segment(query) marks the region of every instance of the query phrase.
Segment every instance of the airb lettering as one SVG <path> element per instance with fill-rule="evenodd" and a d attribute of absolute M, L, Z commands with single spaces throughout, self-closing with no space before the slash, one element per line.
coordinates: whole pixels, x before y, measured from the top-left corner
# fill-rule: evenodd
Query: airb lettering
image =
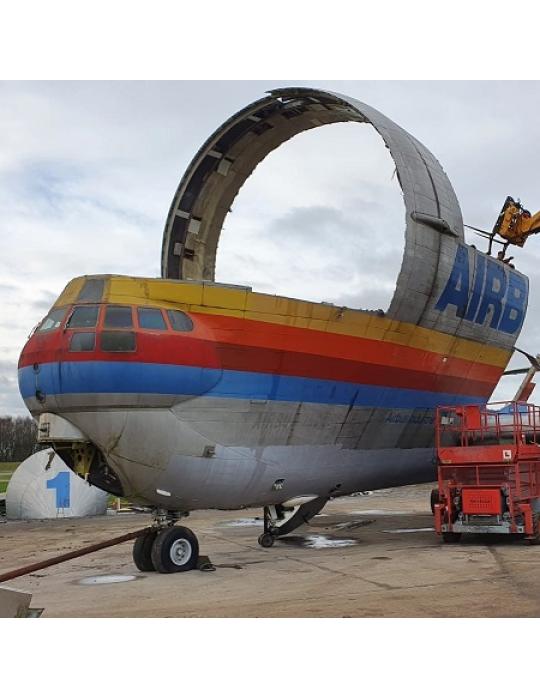
<path fill-rule="evenodd" d="M 488 323 L 490 328 L 510 334 L 518 333 L 524 320 L 528 294 L 527 280 L 510 268 L 481 255 L 474 255 L 472 272 L 470 263 L 469 250 L 466 246 L 459 244 L 457 249 L 453 267 L 445 287 L 435 307 L 438 311 L 444 311 L 449 307 L 455 307 L 456 316 L 481 325 Z"/>
<path fill-rule="evenodd" d="M 503 308 L 503 302 L 508 286 L 506 272 L 502 265 L 488 258 L 485 277 L 484 290 L 478 311 L 474 320 L 475 323 L 483 325 L 491 309 L 492 312 L 490 326 L 493 330 L 498 328 Z"/>

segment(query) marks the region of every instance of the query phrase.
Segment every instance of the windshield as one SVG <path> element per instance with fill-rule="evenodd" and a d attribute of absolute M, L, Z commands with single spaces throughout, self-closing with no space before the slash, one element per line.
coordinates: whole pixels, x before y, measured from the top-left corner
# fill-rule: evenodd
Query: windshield
<path fill-rule="evenodd" d="M 37 332 L 45 332 L 54 330 L 58 329 L 61 325 L 64 319 L 66 312 L 66 307 L 61 309 L 55 309 L 51 311 L 38 327 Z"/>

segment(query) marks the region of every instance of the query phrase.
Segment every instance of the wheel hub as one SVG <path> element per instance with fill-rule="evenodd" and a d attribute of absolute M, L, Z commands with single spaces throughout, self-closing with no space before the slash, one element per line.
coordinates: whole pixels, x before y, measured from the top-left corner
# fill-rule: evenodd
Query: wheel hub
<path fill-rule="evenodd" d="M 192 547 L 189 541 L 186 539 L 181 538 L 174 541 L 170 548 L 170 558 L 173 563 L 178 566 L 182 566 L 188 562 L 192 553 Z"/>

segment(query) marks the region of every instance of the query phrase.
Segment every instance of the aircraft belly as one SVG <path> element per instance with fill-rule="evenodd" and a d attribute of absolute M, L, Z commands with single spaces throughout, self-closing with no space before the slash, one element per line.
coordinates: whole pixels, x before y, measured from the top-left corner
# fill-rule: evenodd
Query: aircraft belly
<path fill-rule="evenodd" d="M 285 401 L 221 399 L 206 397 L 194 397 L 191 401 L 176 405 L 172 410 L 179 419 L 210 439 L 225 446 L 242 445 L 249 447 L 262 447 L 270 445 L 334 445 L 355 450 L 363 449 L 413 448 L 431 446 L 433 439 L 434 410 L 428 409 L 396 409 L 357 407 L 356 406 L 289 402 Z"/>
<path fill-rule="evenodd" d="M 414 482 L 419 483 L 432 480 L 436 477 L 432 449 L 394 450 L 356 450 L 340 449 L 336 446 L 286 446 L 269 446 L 261 449 L 239 446 L 217 449 L 205 472 L 205 482 L 203 486 L 199 478 L 203 468 L 201 458 L 184 458 L 178 455 L 171 461 L 166 480 L 168 489 L 178 496 L 186 510 L 205 508 L 236 508 L 267 505 L 283 502 L 306 492 L 333 496 L 342 495 L 371 488 L 381 488 Z M 277 481 L 282 485 L 277 491 L 274 486 Z"/>
<path fill-rule="evenodd" d="M 306 492 L 324 495 L 338 495 L 356 491 L 430 480 L 434 478 L 431 416 L 421 415 L 422 420 L 414 419 L 414 411 L 352 410 L 346 406 L 337 406 L 197 397 L 178 404 L 171 410 L 161 408 L 119 409 L 72 412 L 68 417 L 97 444 L 122 482 L 126 496 L 138 501 L 172 509 L 227 508 L 278 503 Z M 409 449 L 394 449 L 406 443 Z"/>

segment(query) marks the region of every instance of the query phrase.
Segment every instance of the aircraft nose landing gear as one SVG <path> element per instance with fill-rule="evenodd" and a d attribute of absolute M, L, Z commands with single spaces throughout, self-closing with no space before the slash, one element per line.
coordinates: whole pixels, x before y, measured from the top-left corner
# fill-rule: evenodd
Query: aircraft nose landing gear
<path fill-rule="evenodd" d="M 259 545 L 265 548 L 268 548 L 274 545 L 275 540 L 275 536 L 269 532 L 265 532 L 258 537 L 258 541 Z"/>
<path fill-rule="evenodd" d="M 138 537 L 135 541 L 133 549 L 133 560 L 138 569 L 145 572 L 154 571 L 161 573 L 173 573 L 191 570 L 197 567 L 199 556 L 199 544 L 196 536 L 189 528 L 175 525 L 179 515 L 175 513 L 165 513 L 158 512 L 156 516 L 155 529 Z"/>
<path fill-rule="evenodd" d="M 281 504 L 270 506 L 265 506 L 263 511 L 264 517 L 264 531 L 258 538 L 258 544 L 264 548 L 272 547 L 276 539 L 293 531 L 297 528 L 306 523 L 315 515 L 320 512 L 329 499 L 326 497 L 319 497 L 315 495 L 311 495 L 290 499 Z"/>

